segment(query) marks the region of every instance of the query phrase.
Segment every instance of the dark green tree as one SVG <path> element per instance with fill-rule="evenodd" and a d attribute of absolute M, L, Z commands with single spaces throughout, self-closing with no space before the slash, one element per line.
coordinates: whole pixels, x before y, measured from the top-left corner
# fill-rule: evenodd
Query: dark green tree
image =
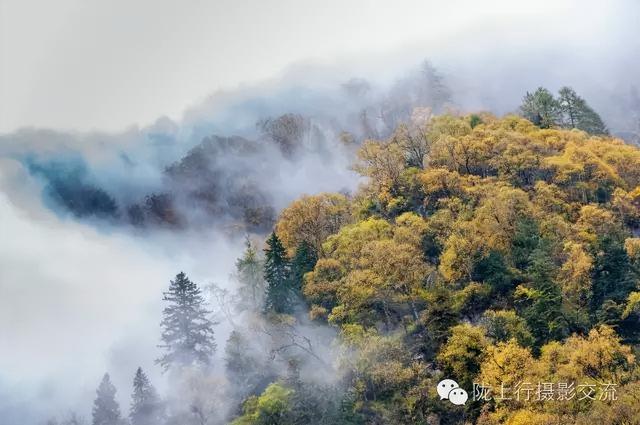
<path fill-rule="evenodd" d="M 483 122 L 482 118 L 479 115 L 475 114 L 471 114 L 469 118 L 469 123 L 472 129 L 474 128 L 478 125 L 482 124 Z"/>
<path fill-rule="evenodd" d="M 510 254 L 513 264 L 519 269 L 525 270 L 529 265 L 532 253 L 538 246 L 540 239 L 540 233 L 538 224 L 532 217 L 522 217 L 516 220 L 515 232 L 512 241 L 512 246 Z"/>
<path fill-rule="evenodd" d="M 609 134 L 606 126 L 600 116 L 588 105 L 586 101 L 582 98 L 570 87 L 562 87 L 559 92 L 559 103 L 562 114 L 562 125 L 569 128 L 577 128 L 591 134 L 600 135 Z"/>
<path fill-rule="evenodd" d="M 564 115 L 563 120 L 564 125 L 570 128 L 576 128 L 578 124 L 585 103 L 583 99 L 577 95 L 577 94 L 571 87 L 562 87 L 559 92 L 559 100 L 561 109 Z"/>
<path fill-rule="evenodd" d="M 318 259 L 314 249 L 307 241 L 302 241 L 297 247 L 293 258 L 291 262 L 291 285 L 296 294 L 300 296 L 303 284 L 304 275 L 313 270 Z"/>
<path fill-rule="evenodd" d="M 592 290 L 593 296 L 591 302 L 592 310 L 597 313 L 604 308 L 605 302 L 609 300 L 619 304 L 625 302 L 630 292 L 635 289 L 635 284 L 631 264 L 624 247 L 624 241 L 609 235 L 600 238 L 600 253 L 596 256 L 592 280 Z"/>
<path fill-rule="evenodd" d="M 121 425 L 121 415 L 118 403 L 115 398 L 116 390 L 110 380 L 109 374 L 106 372 L 96 392 L 97 395 L 94 404 L 92 412 L 92 425 Z"/>
<path fill-rule="evenodd" d="M 265 310 L 269 312 L 282 313 L 291 313 L 293 304 L 290 274 L 290 262 L 287 257 L 285 249 L 282 243 L 276 234 L 273 231 L 267 241 L 267 246 L 265 253 L 264 278 L 267 284 Z"/>
<path fill-rule="evenodd" d="M 527 92 L 520 107 L 522 115 L 533 123 L 541 128 L 550 128 L 560 124 L 561 118 L 561 111 L 560 104 L 548 90 L 540 86 L 534 93 Z"/>
<path fill-rule="evenodd" d="M 504 255 L 497 251 L 492 251 L 486 256 L 479 260 L 474 266 L 472 275 L 473 279 L 479 282 L 485 282 L 489 284 L 492 290 L 497 294 L 503 294 L 512 288 L 513 277 L 508 265 L 505 260 Z"/>
<path fill-rule="evenodd" d="M 577 129 L 578 128 L 585 131 L 591 134 L 598 135 L 608 135 L 609 132 L 604 122 L 600 116 L 594 110 L 587 106 L 587 108 L 578 123 Z"/>
<path fill-rule="evenodd" d="M 155 389 L 142 369 L 139 366 L 134 377 L 133 383 L 132 404 L 131 402 L 129 417 L 132 425 L 156 425 L 162 422 L 163 418 L 162 405 L 157 393 Z"/>
<path fill-rule="evenodd" d="M 550 241 L 542 239 L 538 247 L 532 252 L 527 270 L 530 288 L 529 298 L 526 302 L 521 315 L 525 320 L 535 340 L 534 348 L 538 348 L 548 341 L 561 339 L 568 335 L 567 323 L 562 313 L 562 296 L 561 289 L 555 281 L 555 277 L 558 269 L 552 260 Z"/>
<path fill-rule="evenodd" d="M 180 272 L 170 283 L 169 290 L 165 292 L 163 300 L 169 303 L 163 310 L 163 318 L 161 323 L 162 331 L 161 339 L 163 343 L 159 346 L 167 352 L 155 362 L 167 370 L 173 366 L 187 366 L 195 364 L 206 366 L 210 365 L 211 359 L 216 347 L 212 321 L 207 317 L 210 312 L 205 307 L 205 301 L 198 286 L 189 279 L 184 272 Z"/>

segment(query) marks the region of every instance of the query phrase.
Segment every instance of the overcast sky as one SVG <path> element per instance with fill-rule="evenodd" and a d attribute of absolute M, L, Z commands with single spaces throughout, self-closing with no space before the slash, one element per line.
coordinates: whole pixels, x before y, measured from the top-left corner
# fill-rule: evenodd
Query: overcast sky
<path fill-rule="evenodd" d="M 378 56 L 446 45 L 450 40 L 462 37 L 471 40 L 494 36 L 498 39 L 528 43 L 546 42 L 552 39 L 581 41 L 591 46 L 600 38 L 629 30 L 638 14 L 629 13 L 633 1 L 573 1 L 569 0 L 535 1 L 395 1 L 391 2 L 356 0 L 291 1 L 183 0 L 64 0 L 48 1 L 26 0 L 0 0 L 0 132 L 9 132 L 23 126 L 49 127 L 59 129 L 88 129 L 119 130 L 133 124 L 147 125 L 163 114 L 179 120 L 184 110 L 218 89 L 227 89 L 277 76 L 292 63 L 309 60 L 327 64 L 368 56 Z"/>

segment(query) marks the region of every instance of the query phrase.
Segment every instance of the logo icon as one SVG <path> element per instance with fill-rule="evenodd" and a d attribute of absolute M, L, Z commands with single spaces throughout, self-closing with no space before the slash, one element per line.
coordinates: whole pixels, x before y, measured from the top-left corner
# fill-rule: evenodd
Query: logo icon
<path fill-rule="evenodd" d="M 444 379 L 438 383 L 437 388 L 438 395 L 441 397 L 441 400 L 449 400 L 452 404 L 457 405 L 464 405 L 468 399 L 468 393 L 464 389 L 460 388 L 456 381 L 449 379 Z"/>

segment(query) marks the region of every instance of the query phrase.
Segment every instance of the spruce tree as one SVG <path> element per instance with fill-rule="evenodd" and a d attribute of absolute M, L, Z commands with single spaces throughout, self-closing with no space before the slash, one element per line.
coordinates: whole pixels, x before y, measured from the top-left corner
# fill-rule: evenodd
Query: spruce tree
<path fill-rule="evenodd" d="M 96 392 L 97 395 L 94 404 L 92 412 L 92 425 L 120 425 L 121 421 L 121 416 L 119 406 L 115 398 L 116 390 L 110 380 L 109 374 L 106 372 Z"/>
<path fill-rule="evenodd" d="M 131 402 L 129 417 L 132 425 L 156 425 L 162 422 L 162 409 L 160 400 L 155 389 L 140 366 L 136 372 L 133 382 L 132 404 Z"/>
<path fill-rule="evenodd" d="M 287 257 L 285 249 L 282 243 L 276 234 L 273 231 L 267 242 L 267 246 L 265 253 L 264 277 L 267 284 L 267 289 L 265 310 L 270 312 L 281 313 L 290 313 L 292 310 L 292 296 L 290 276 L 290 263 Z"/>
<path fill-rule="evenodd" d="M 540 239 L 538 247 L 531 252 L 527 273 L 534 296 L 530 297 L 528 306 L 522 311 L 522 315 L 525 319 L 535 339 L 534 349 L 536 350 L 550 340 L 564 338 L 568 335 L 567 323 L 562 314 L 562 291 L 555 281 L 555 277 L 557 273 L 557 266 L 553 263 L 552 246 L 548 239 Z"/>
<path fill-rule="evenodd" d="M 607 300 L 611 300 L 618 304 L 624 304 L 630 292 L 634 290 L 635 286 L 635 282 L 633 278 L 632 269 L 627 252 L 624 247 L 624 241 L 613 235 L 606 235 L 599 238 L 600 252 L 595 258 L 592 279 L 592 291 L 591 307 L 594 312 L 601 308 Z"/>
<path fill-rule="evenodd" d="M 303 285 L 303 279 L 305 274 L 313 270 L 317 261 L 317 254 L 311 245 L 307 241 L 302 241 L 297 247 L 295 254 L 291 262 L 291 285 L 294 292 L 298 295 L 301 293 Z"/>
<path fill-rule="evenodd" d="M 240 307 L 243 309 L 249 309 L 254 311 L 258 311 L 264 306 L 265 292 L 265 284 L 263 274 L 263 264 L 256 249 L 247 237 L 245 244 L 246 247 L 242 257 L 236 261 L 237 278 L 239 283 Z"/>
<path fill-rule="evenodd" d="M 211 359 L 216 347 L 213 329 L 213 322 L 206 317 L 210 312 L 205 309 L 205 301 L 198 286 L 187 277 L 184 272 L 180 272 L 170 284 L 168 292 L 164 292 L 164 301 L 169 302 L 163 311 L 163 318 L 161 323 L 162 331 L 161 339 L 163 343 L 159 346 L 167 352 L 156 361 L 166 370 L 173 366 L 189 366 L 195 364 L 205 366 L 210 365 Z"/>

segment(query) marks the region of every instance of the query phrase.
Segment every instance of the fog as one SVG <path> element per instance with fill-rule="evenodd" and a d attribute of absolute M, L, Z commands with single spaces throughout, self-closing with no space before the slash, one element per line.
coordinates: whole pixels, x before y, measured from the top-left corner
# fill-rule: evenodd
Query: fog
<path fill-rule="evenodd" d="M 156 233 L 151 237 L 135 237 L 123 232 L 110 232 L 85 224 L 61 218 L 31 199 L 24 199 L 24 183 L 19 194 L 11 196 L 10 182 L 27 180 L 24 172 L 16 164 L 2 160 L 0 208 L 2 219 L 0 226 L 3 242 L 0 246 L 2 294 L 0 313 L 0 332 L 2 351 L 0 358 L 0 379 L 3 394 L 0 411 L 4 423 L 35 423 L 44 416 L 62 413 L 74 409 L 86 416 L 100 376 L 108 369 L 120 391 L 122 405 L 127 407 L 133 373 L 138 366 L 144 366 L 159 387 L 162 383 L 153 364 L 159 339 L 158 325 L 161 313 L 160 301 L 169 279 L 182 269 L 188 270 L 197 282 L 226 281 L 233 265 L 237 245 L 220 235 Z"/>
<path fill-rule="evenodd" d="M 565 84 L 574 87 L 602 116 L 612 132 L 633 141 L 640 131 L 640 99 L 633 87 L 640 87 L 639 4 L 622 0 L 605 7 L 595 2 L 559 2 L 558 7 L 536 8 L 531 15 L 481 13 L 477 20 L 464 11 L 458 32 L 456 11 L 448 8 L 435 14 L 448 22 L 434 29 L 428 38 L 407 33 L 393 43 L 358 42 L 350 54 L 339 48 L 333 34 L 327 43 L 335 50 L 323 52 L 321 60 L 310 51 L 316 40 L 301 51 L 294 49 L 255 74 L 243 69 L 240 82 L 226 77 L 226 86 L 204 78 L 189 86 L 189 103 L 182 95 L 167 112 L 150 107 L 152 95 L 137 103 L 134 92 L 127 93 L 136 107 L 125 107 L 132 119 L 123 119 L 116 102 L 101 89 L 93 93 L 108 98 L 107 107 L 80 114 L 73 120 L 75 104 L 65 107 L 64 86 L 47 87 L 56 81 L 45 77 L 32 90 L 42 90 L 50 103 L 54 94 L 64 111 L 48 122 L 39 106 L 25 105 L 22 117 L 11 113 L 0 139 L 0 414 L 3 424 L 41 424 L 47 418 L 73 410 L 88 418 L 96 387 L 105 371 L 111 373 L 123 412 L 127 411 L 133 373 L 141 365 L 161 392 L 167 390 L 167 378 L 157 365 L 162 292 L 181 269 L 202 287 L 212 282 L 233 291 L 234 261 L 242 252 L 245 233 L 263 241 L 279 210 L 302 194 L 329 191 L 356 192 L 360 180 L 349 168 L 356 146 L 343 143 L 340 132 L 349 131 L 357 142 L 371 135 L 362 128 L 361 111 L 369 110 L 375 136 L 385 137 L 391 129 L 376 114 L 386 105 L 399 103 L 460 112 L 488 110 L 497 114 L 515 112 L 524 93 L 543 85 L 554 91 Z M 179 184 L 165 172 L 207 137 L 241 137 L 230 144 L 247 143 L 248 151 L 214 150 L 209 170 L 217 192 L 214 201 L 193 200 L 185 191 L 199 184 L 199 178 L 191 176 Z M 115 213 L 105 217 L 97 209 L 75 211 L 51 194 L 59 180 L 102 190 L 115 201 Z M 165 191 L 170 192 L 182 225 L 170 226 L 147 219 L 141 227 L 126 218 L 129 206 L 143 204 L 145 196 Z M 445 105 L 424 104 L 411 97 L 424 59 L 430 59 L 452 94 Z M 305 128 L 292 154 L 255 124 L 290 113 L 302 117 Z M 273 216 L 252 227 L 237 215 L 234 196 L 240 187 L 255 204 L 273 209 Z M 190 55 L 178 65 L 167 61 L 172 73 L 186 79 L 198 64 Z M 231 326 L 223 318 L 216 329 L 218 360 Z M 367 89 L 358 93 L 344 89 L 348 81 L 366 81 Z M 244 40 L 239 44 L 252 47 L 239 57 L 249 57 L 260 49 L 257 43 Z M 183 19 L 196 25 L 201 20 L 185 12 Z M 73 99 L 78 100 L 78 87 L 68 87 Z M 95 118 L 113 112 L 118 120 Z M 371 40 L 384 38 L 384 26 Z M 152 122 L 148 125 L 125 126 L 130 122 Z M 106 130 L 86 131 L 103 123 Z M 305 329 L 321 335 L 331 330 Z M 234 46 L 234 39 L 227 34 L 226 44 Z M 55 129 L 41 127 L 50 122 Z"/>

